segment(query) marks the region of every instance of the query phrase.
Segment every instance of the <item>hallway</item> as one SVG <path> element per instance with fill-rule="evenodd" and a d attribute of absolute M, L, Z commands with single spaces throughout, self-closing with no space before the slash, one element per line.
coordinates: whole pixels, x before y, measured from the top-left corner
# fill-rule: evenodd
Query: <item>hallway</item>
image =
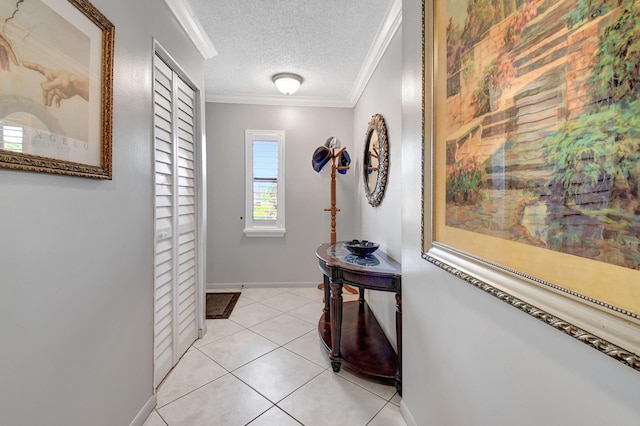
<path fill-rule="evenodd" d="M 245 288 L 229 319 L 206 320 L 208 331 L 204 338 L 196 341 L 161 385 L 157 394 L 157 405 L 143 426 L 252 425 L 291 425 L 406 426 L 399 409 L 400 399 L 393 386 L 379 384 L 360 378 L 343 368 L 339 373 L 333 373 L 327 354 L 319 341 L 317 323 L 321 313 L 323 292 L 314 287 L 292 288 Z M 358 296 L 345 294 L 345 300 L 354 300 Z"/>

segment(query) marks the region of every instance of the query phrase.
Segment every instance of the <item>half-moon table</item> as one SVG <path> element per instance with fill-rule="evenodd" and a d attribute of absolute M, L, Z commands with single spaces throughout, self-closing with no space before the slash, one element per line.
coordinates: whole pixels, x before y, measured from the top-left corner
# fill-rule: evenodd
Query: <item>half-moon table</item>
<path fill-rule="evenodd" d="M 381 382 L 394 383 L 401 395 L 401 350 L 402 346 L 401 315 L 401 265 L 381 250 L 366 256 L 355 256 L 344 247 L 344 241 L 333 244 L 322 244 L 316 251 L 320 269 L 324 276 L 325 305 L 317 328 L 322 341 L 329 352 L 333 371 L 338 372 L 343 364 L 358 373 Z M 397 354 L 393 348 L 364 298 L 364 290 L 375 290 L 395 293 L 396 307 L 396 326 Z M 343 302 L 342 291 L 344 284 L 359 288 L 359 299 L 355 301 Z"/>

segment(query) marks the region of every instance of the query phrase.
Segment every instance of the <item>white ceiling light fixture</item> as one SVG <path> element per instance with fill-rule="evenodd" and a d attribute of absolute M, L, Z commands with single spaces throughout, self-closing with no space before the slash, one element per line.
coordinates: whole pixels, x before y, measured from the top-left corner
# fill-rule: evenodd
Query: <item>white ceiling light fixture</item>
<path fill-rule="evenodd" d="M 303 81 L 302 77 L 296 74 L 292 73 L 278 73 L 273 76 L 272 80 L 276 86 L 277 89 L 283 94 L 287 95 L 291 95 L 297 92 Z"/>

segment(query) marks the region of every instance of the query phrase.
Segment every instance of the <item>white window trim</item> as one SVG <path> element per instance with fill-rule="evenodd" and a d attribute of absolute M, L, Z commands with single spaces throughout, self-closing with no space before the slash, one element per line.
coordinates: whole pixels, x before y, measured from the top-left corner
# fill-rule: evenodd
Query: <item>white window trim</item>
<path fill-rule="evenodd" d="M 286 234 L 285 223 L 285 132 L 282 130 L 251 130 L 247 129 L 245 132 L 245 226 L 243 233 L 248 237 L 282 237 Z M 277 199 L 278 219 L 273 223 L 267 225 L 258 223 L 253 220 L 253 140 L 265 140 L 278 142 L 278 194 Z"/>

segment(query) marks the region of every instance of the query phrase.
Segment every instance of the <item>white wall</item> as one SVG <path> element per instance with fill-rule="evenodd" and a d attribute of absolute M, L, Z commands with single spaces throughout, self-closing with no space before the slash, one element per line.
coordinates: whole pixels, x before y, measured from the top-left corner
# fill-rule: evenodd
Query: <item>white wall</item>
<path fill-rule="evenodd" d="M 330 207 L 330 167 L 326 165 L 319 174 L 311 166 L 312 153 L 331 136 L 336 136 L 353 157 L 353 110 L 343 108 L 318 108 L 206 103 L 206 114 L 208 137 L 208 236 L 207 283 L 211 288 L 228 284 L 245 284 L 250 285 L 320 283 L 322 278 L 314 252 L 319 245 L 330 240 L 330 214 L 323 209 Z M 250 238 L 243 235 L 245 210 L 244 155 L 244 129 L 285 130 L 286 234 L 281 238 Z M 351 170 L 346 175 L 337 175 L 337 207 L 341 209 L 337 214 L 337 239 L 354 239 L 354 176 Z"/>
<path fill-rule="evenodd" d="M 354 139 L 356 147 L 356 163 L 357 191 L 355 195 L 359 213 L 360 238 L 380 243 L 382 249 L 397 261 L 402 262 L 401 220 L 402 180 L 402 30 L 398 29 L 354 109 Z M 369 204 L 365 195 L 362 164 L 368 124 L 373 114 L 381 114 L 385 120 L 389 145 L 389 167 L 386 191 L 379 206 L 374 207 Z M 366 295 L 369 304 L 392 344 L 396 345 L 395 318 L 395 296 L 391 293 L 368 291 Z"/>
<path fill-rule="evenodd" d="M 152 88 L 152 38 L 156 36 L 199 86 L 203 87 L 202 59 L 181 30 L 163 1 L 91 0 L 116 26 L 113 126 L 113 180 L 107 181 L 0 169 L 0 397 L 0 425 L 106 425 L 129 425 L 152 398 L 153 346 L 153 155 L 151 98 Z"/>
<path fill-rule="evenodd" d="M 421 109 L 422 97 L 421 54 L 421 2 L 417 0 L 403 0 L 403 42 L 402 215 L 404 395 L 402 405 L 408 420 L 417 425 L 569 425 L 638 424 L 640 417 L 640 374 L 460 280 L 421 259 L 421 158 L 422 152 Z M 427 21 L 426 34 L 431 34 L 430 25 Z M 431 1 L 427 0 L 427 10 L 431 11 Z"/>

